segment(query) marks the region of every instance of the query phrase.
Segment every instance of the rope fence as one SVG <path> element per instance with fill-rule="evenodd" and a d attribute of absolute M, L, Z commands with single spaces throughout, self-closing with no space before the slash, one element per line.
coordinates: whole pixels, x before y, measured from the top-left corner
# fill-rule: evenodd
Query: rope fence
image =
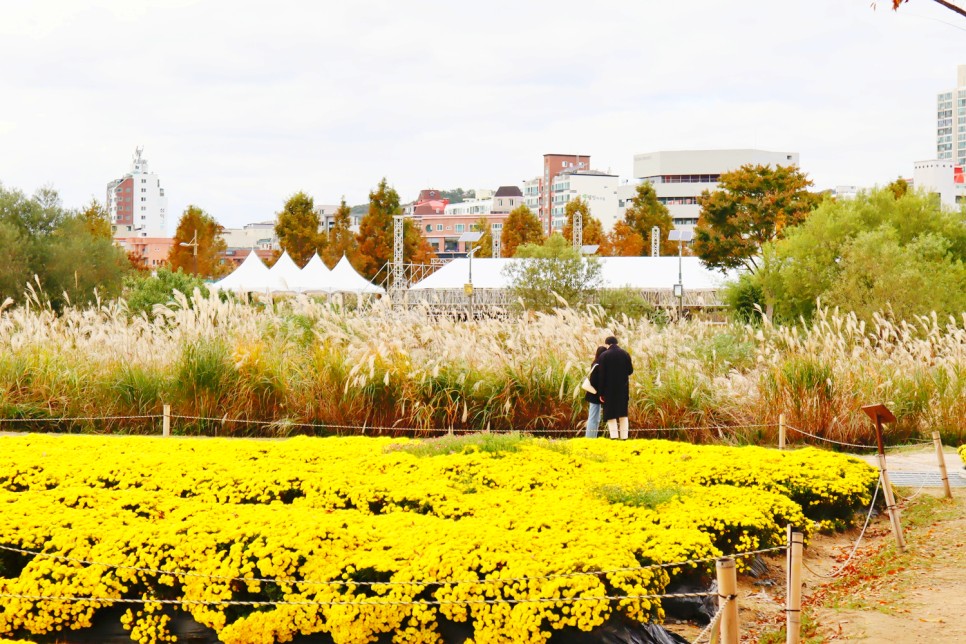
<path fill-rule="evenodd" d="M 354 424 L 296 421 L 285 419 L 268 420 L 175 414 L 145 414 L 133 415 L 78 416 L 30 418 L 0 418 L 0 424 L 24 424 L 123 421 L 179 421 L 214 423 L 222 425 L 241 425 L 312 430 L 352 434 L 402 434 L 463 435 L 485 433 L 504 433 L 517 432 L 534 435 L 549 434 L 573 434 L 581 437 L 582 431 L 578 429 L 564 429 L 548 427 L 537 427 L 520 430 L 515 429 L 493 430 L 488 427 L 474 428 L 385 425 Z M 876 450 L 876 446 L 836 440 L 810 432 L 781 421 L 777 423 L 756 423 L 750 424 L 664 427 L 629 427 L 628 434 L 650 434 L 709 431 L 718 433 L 727 432 L 733 433 L 740 430 L 780 427 L 817 441 L 858 450 Z M 887 446 L 892 449 L 929 445 L 932 441 L 923 440 Z"/>

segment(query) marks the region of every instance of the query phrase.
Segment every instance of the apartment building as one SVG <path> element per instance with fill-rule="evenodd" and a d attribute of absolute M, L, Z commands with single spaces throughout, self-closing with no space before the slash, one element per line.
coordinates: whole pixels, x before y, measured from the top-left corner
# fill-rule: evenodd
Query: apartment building
<path fill-rule="evenodd" d="M 574 168 L 558 173 L 551 186 L 551 231 L 562 231 L 567 220 L 566 208 L 568 203 L 578 198 L 587 203 L 591 216 L 601 221 L 604 231 L 610 231 L 618 219 L 618 195 L 619 179 L 617 175 L 591 170 L 578 169 Z"/>
<path fill-rule="evenodd" d="M 167 199 L 158 177 L 155 173 L 150 172 L 147 161 L 143 156 L 143 147 L 138 147 L 135 151 L 131 170 L 122 177 L 107 183 L 106 204 L 115 239 L 138 237 L 164 238 L 168 236 Z"/>

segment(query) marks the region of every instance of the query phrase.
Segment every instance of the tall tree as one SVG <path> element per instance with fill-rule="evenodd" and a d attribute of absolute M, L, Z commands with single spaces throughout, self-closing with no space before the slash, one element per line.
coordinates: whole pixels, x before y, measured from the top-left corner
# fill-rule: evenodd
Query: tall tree
<path fill-rule="evenodd" d="M 515 256 L 526 260 L 511 264 L 504 268 L 504 274 L 510 281 L 514 296 L 521 301 L 527 309 L 546 310 L 561 307 L 561 299 L 572 306 L 585 302 L 601 283 L 601 264 L 597 257 L 583 258 L 578 250 L 573 247 L 572 241 L 566 239 L 558 233 L 554 233 L 545 242 L 522 244 L 516 250 Z"/>
<path fill-rule="evenodd" d="M 601 221 L 592 216 L 587 202 L 578 196 L 577 198 L 568 202 L 565 208 L 567 219 L 562 232 L 563 238 L 572 243 L 573 235 L 573 225 L 575 214 L 580 211 L 582 218 L 582 245 L 602 245 L 604 236 Z"/>
<path fill-rule="evenodd" d="M 919 313 L 954 311 L 946 287 L 959 295 L 966 292 L 948 282 L 961 272 L 955 267 L 966 263 L 966 222 L 958 212 L 949 212 L 923 192 L 910 192 L 897 200 L 889 187 L 861 193 L 853 199 L 824 201 L 805 222 L 790 230 L 784 238 L 765 247 L 773 256 L 769 262 L 773 269 L 758 274 L 761 287 L 776 296 L 776 315 L 784 319 L 810 318 L 816 310 L 816 300 L 856 310 L 865 319 L 888 303 L 904 314 L 914 309 Z M 915 287 L 906 292 L 898 286 L 908 277 L 932 274 L 935 283 L 927 288 Z"/>
<path fill-rule="evenodd" d="M 473 245 L 479 249 L 474 256 L 478 258 L 493 258 L 493 237 L 491 224 L 484 214 L 474 223 L 475 230 L 482 233 L 482 237 Z"/>
<path fill-rule="evenodd" d="M 324 246 L 325 236 L 320 233 L 321 220 L 318 212 L 315 208 L 313 198 L 303 192 L 297 192 L 288 199 L 284 205 L 282 211 L 277 214 L 277 221 L 275 227 L 275 233 L 278 238 L 281 249 L 287 251 L 289 255 L 298 266 L 304 266 L 314 254 Z"/>
<path fill-rule="evenodd" d="M 30 198 L 18 189 L 6 190 L 0 184 L 0 229 L 0 272 L 0 281 L 3 285 L 4 295 L 0 300 L 10 297 L 17 301 L 23 298 L 27 281 L 36 274 L 45 289 L 47 268 L 51 259 L 51 237 L 67 216 L 60 204 L 56 191 L 48 187 L 39 189 Z"/>
<path fill-rule="evenodd" d="M 905 196 L 910 190 L 909 182 L 900 177 L 887 185 L 887 189 L 891 191 L 896 199 L 899 199 Z"/>
<path fill-rule="evenodd" d="M 80 212 L 80 216 L 84 222 L 86 229 L 92 236 L 100 238 L 112 239 L 112 232 L 109 214 L 104 206 L 97 201 L 96 199 L 92 198 L 90 203 Z"/>
<path fill-rule="evenodd" d="M 343 197 L 338 208 L 334 214 L 333 221 L 333 227 L 328 231 L 327 240 L 320 254 L 324 262 L 331 270 L 344 255 L 352 262 L 356 261 L 358 246 L 355 234 L 351 230 L 351 210 Z"/>
<path fill-rule="evenodd" d="M 517 247 L 523 244 L 532 243 L 541 244 L 544 240 L 543 226 L 538 218 L 525 204 L 522 204 L 509 213 L 504 223 L 501 235 L 501 253 L 503 257 L 514 257 Z"/>
<path fill-rule="evenodd" d="M 173 271 L 180 269 L 187 273 L 201 277 L 210 278 L 219 277 L 227 272 L 228 268 L 222 261 L 218 254 L 228 249 L 226 243 L 221 237 L 222 228 L 212 217 L 197 206 L 189 205 L 180 218 L 174 238 L 174 244 L 169 252 L 168 263 Z M 189 245 L 197 242 L 197 247 Z"/>
<path fill-rule="evenodd" d="M 615 223 L 614 227 L 610 234 L 606 235 L 599 254 L 606 256 L 642 256 L 645 252 L 645 242 L 641 235 L 625 221 L 621 220 Z"/>
<path fill-rule="evenodd" d="M 13 224 L 7 221 L 0 220 L 0 305 L 8 298 L 18 301 L 22 298 L 28 281 L 31 275 L 30 264 L 30 255 L 26 240 L 21 230 Z"/>
<path fill-rule="evenodd" d="M 393 217 L 402 213 L 399 195 L 383 177 L 375 191 L 370 192 L 368 212 L 361 221 L 358 237 L 357 269 L 370 280 L 380 283 L 387 279 L 387 264 L 393 260 Z M 416 228 L 412 221 L 406 219 L 403 223 L 403 261 L 407 263 L 429 263 L 435 254 L 429 244 Z"/>
<path fill-rule="evenodd" d="M 787 229 L 801 223 L 817 205 L 821 197 L 806 190 L 813 183 L 795 166 L 748 165 L 720 175 L 719 186 L 714 192 L 704 191 L 699 198 L 701 211 L 695 231 L 694 251 L 708 266 L 723 270 L 743 267 L 754 273 L 760 268 L 762 248 L 766 243 L 782 237 Z"/>
<path fill-rule="evenodd" d="M 643 182 L 637 186 L 635 194 L 625 212 L 624 221 L 640 236 L 644 243 L 643 252 L 650 253 L 652 245 L 652 233 L 655 226 L 660 229 L 660 255 L 672 255 L 677 254 L 679 249 L 675 243 L 669 240 L 669 234 L 675 225 L 667 207 L 659 201 L 653 185 L 649 182 Z"/>
<path fill-rule="evenodd" d="M 81 304 L 92 302 L 96 292 L 100 297 L 109 298 L 120 295 L 123 279 L 131 270 L 125 251 L 114 245 L 110 235 L 105 237 L 102 230 L 92 232 L 89 221 L 84 212 L 64 219 L 50 237 L 48 261 L 45 267 L 45 287 L 53 307 L 58 308 L 66 303 Z"/>

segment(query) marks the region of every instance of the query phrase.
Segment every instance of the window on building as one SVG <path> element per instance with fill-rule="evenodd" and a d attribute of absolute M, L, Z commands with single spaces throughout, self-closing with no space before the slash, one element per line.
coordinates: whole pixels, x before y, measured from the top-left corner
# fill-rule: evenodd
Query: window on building
<path fill-rule="evenodd" d="M 455 232 L 461 233 L 464 232 L 464 228 L 465 228 L 464 224 L 456 224 L 455 227 Z"/>
<path fill-rule="evenodd" d="M 436 231 L 443 231 L 444 229 L 444 228 L 443 224 L 437 224 L 436 227 Z"/>

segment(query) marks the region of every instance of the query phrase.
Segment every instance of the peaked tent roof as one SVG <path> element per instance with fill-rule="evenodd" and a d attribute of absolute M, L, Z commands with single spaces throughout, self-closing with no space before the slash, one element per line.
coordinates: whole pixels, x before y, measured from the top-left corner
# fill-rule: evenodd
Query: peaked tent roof
<path fill-rule="evenodd" d="M 331 273 L 332 282 L 333 286 L 332 291 L 337 292 L 374 293 L 385 293 L 385 289 L 373 284 L 358 273 L 352 266 L 344 254 Z"/>
<path fill-rule="evenodd" d="M 293 291 L 301 291 L 302 281 L 301 270 L 285 250 L 275 263 L 268 271 L 271 275 L 281 282 L 282 286 L 280 290 Z"/>
<path fill-rule="evenodd" d="M 272 274 L 253 249 L 243 262 L 230 274 L 213 285 L 215 289 L 242 292 L 266 292 L 282 290 L 282 283 Z"/>
<path fill-rule="evenodd" d="M 301 291 L 307 293 L 316 293 L 333 292 L 333 284 L 332 272 L 325 264 L 316 252 L 306 265 L 301 272 Z"/>

